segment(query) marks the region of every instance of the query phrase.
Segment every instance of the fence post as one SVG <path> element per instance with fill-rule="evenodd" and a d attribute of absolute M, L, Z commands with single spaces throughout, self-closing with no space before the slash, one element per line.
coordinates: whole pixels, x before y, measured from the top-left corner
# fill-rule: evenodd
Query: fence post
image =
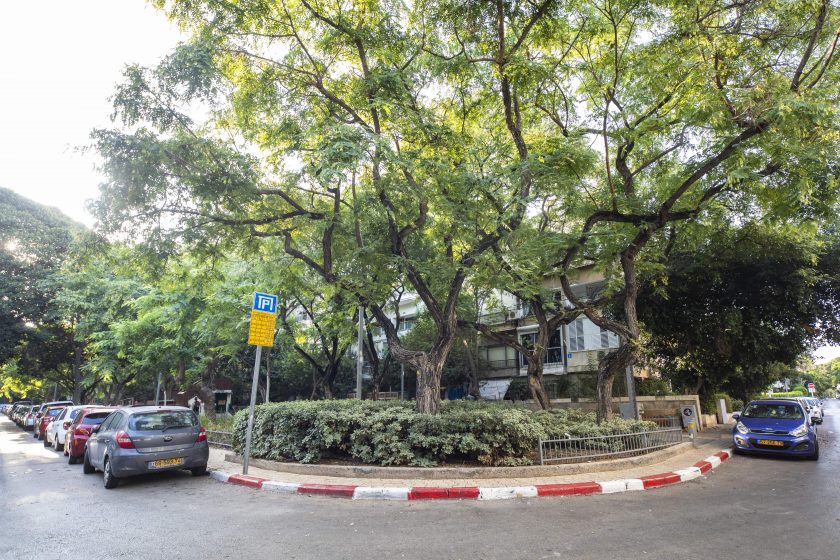
<path fill-rule="evenodd" d="M 543 442 L 542 438 L 539 441 L 539 447 L 540 465 L 544 465 L 543 443 Z"/>

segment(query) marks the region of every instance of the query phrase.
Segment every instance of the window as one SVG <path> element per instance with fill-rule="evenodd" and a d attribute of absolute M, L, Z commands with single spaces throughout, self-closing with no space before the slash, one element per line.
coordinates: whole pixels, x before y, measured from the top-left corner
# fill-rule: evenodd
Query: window
<path fill-rule="evenodd" d="M 415 318 L 411 317 L 407 318 L 400 318 L 397 327 L 398 332 L 406 332 L 410 330 L 415 322 Z"/>
<path fill-rule="evenodd" d="M 560 330 L 556 330 L 552 335 L 549 341 L 547 350 L 544 359 L 544 364 L 563 363 L 563 355 L 562 334 Z M 527 334 L 521 336 L 521 342 L 527 349 L 532 349 L 536 341 L 537 333 Z M 521 365 L 527 366 L 527 359 L 523 354 L 521 357 Z"/>
<path fill-rule="evenodd" d="M 486 348 L 486 358 L 490 367 L 504 367 L 506 364 L 506 346 L 492 346 Z"/>
<path fill-rule="evenodd" d="M 102 432 L 109 430 L 121 416 L 119 413 L 112 413 L 105 422 L 102 423 L 100 430 Z"/>
<path fill-rule="evenodd" d="M 93 412 L 88 414 L 82 419 L 81 424 L 84 425 L 98 425 L 102 424 L 105 419 L 110 415 L 110 412 L 106 411 L 104 412 Z"/>
<path fill-rule="evenodd" d="M 569 339 L 569 351 L 575 352 L 578 351 L 582 351 L 585 349 L 584 334 L 584 326 L 582 317 L 571 322 L 568 327 Z"/>
<path fill-rule="evenodd" d="M 192 427 L 196 425 L 197 421 L 192 411 L 176 410 L 164 410 L 148 413 L 143 413 L 132 415 L 130 422 L 130 429 L 138 431 L 159 431 L 171 428 Z"/>

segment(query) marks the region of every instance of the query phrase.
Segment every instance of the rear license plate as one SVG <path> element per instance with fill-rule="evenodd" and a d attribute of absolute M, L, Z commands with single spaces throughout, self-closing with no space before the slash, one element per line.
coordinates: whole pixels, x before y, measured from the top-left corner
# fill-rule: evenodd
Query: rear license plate
<path fill-rule="evenodd" d="M 159 460 L 151 462 L 150 463 L 151 468 L 162 468 L 181 465 L 184 464 L 184 458 L 173 458 L 171 459 Z"/>
<path fill-rule="evenodd" d="M 785 446 L 783 441 L 773 440 L 758 440 L 758 444 L 762 445 L 773 446 L 781 447 Z"/>

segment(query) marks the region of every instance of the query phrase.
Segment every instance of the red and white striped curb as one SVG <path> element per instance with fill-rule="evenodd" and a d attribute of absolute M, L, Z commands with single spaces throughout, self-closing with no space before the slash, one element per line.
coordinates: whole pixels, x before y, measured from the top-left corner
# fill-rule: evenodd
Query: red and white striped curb
<path fill-rule="evenodd" d="M 637 478 L 586 482 L 503 487 L 375 487 L 363 486 L 286 483 L 247 475 L 231 474 L 216 470 L 210 470 L 210 476 L 219 481 L 274 492 L 351 498 L 355 500 L 394 500 L 399 501 L 416 500 L 463 499 L 494 500 L 502 499 L 601 494 L 644 490 L 693 480 L 719 466 L 732 456 L 732 449 L 726 449 L 712 455 L 684 469 Z"/>

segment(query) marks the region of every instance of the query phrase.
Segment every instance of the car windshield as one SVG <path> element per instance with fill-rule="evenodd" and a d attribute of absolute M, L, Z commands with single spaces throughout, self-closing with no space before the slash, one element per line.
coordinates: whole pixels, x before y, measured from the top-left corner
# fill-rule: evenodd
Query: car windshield
<path fill-rule="evenodd" d="M 743 413 L 743 417 L 750 418 L 785 419 L 802 419 L 802 408 L 794 404 L 750 404 Z"/>
<path fill-rule="evenodd" d="M 138 431 L 159 431 L 172 428 L 185 427 L 192 427 L 197 425 L 197 421 L 192 411 L 172 410 L 168 411 L 158 411 L 146 413 L 139 413 L 132 416 L 130 421 L 129 428 Z"/>

